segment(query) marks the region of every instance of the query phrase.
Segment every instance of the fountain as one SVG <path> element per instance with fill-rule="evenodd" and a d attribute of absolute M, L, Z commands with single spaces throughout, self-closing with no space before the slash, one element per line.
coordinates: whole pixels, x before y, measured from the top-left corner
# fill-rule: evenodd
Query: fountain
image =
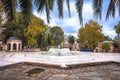
<path fill-rule="evenodd" d="M 68 49 L 70 48 L 61 48 L 63 49 L 55 48 L 50 48 L 48 52 L 46 53 L 49 55 L 56 55 L 60 56 L 71 55 L 73 53 Z"/>

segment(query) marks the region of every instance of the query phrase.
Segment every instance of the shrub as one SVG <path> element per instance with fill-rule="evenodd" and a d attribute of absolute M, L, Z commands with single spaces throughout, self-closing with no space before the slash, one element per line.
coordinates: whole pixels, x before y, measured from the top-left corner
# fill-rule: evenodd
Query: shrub
<path fill-rule="evenodd" d="M 109 44 L 106 43 L 102 45 L 102 49 L 106 51 L 107 52 L 109 52 L 107 51 L 111 49 L 110 48 Z"/>

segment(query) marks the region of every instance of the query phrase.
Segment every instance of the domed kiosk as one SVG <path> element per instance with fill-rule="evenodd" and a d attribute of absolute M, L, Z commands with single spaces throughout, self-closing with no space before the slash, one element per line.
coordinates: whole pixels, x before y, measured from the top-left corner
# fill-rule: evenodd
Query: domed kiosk
<path fill-rule="evenodd" d="M 17 37 L 14 36 L 10 37 L 7 41 L 7 47 L 8 51 L 21 51 L 22 49 L 22 40 L 21 40 Z"/>

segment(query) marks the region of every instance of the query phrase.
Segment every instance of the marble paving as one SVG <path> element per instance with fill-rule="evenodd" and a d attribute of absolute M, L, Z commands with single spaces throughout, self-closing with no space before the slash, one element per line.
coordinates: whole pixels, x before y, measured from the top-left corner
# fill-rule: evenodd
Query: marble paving
<path fill-rule="evenodd" d="M 80 52 L 76 51 L 75 54 L 75 55 L 62 56 L 58 56 L 50 55 L 42 54 L 45 52 L 0 52 L 0 66 L 6 66 L 6 65 L 18 63 L 23 62 L 27 62 L 40 63 L 47 64 L 60 65 L 62 67 L 68 67 L 65 65 L 74 64 L 80 64 L 87 63 L 98 62 L 102 62 L 111 61 L 120 62 L 120 53 L 100 53 L 84 52 Z"/>

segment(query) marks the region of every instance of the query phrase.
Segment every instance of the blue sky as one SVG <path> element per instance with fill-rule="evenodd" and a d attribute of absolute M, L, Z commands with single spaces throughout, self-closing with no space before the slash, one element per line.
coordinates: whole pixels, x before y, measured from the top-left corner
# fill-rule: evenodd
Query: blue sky
<path fill-rule="evenodd" d="M 78 31 L 82 26 L 80 25 L 77 12 L 75 8 L 75 2 L 74 0 L 70 0 L 70 6 L 71 14 L 71 18 L 69 17 L 67 7 L 65 2 L 64 5 L 64 17 L 63 19 L 59 19 L 58 15 L 58 11 L 56 5 L 57 4 L 55 4 L 53 12 L 51 12 L 51 17 L 49 25 L 47 22 L 47 21 L 45 12 L 44 12 L 41 14 L 40 14 L 36 11 L 33 12 L 35 16 L 36 15 L 38 17 L 39 17 L 44 20 L 45 24 L 47 24 L 50 26 L 60 26 L 63 30 L 66 36 L 67 35 L 75 35 L 73 36 L 77 37 Z M 115 31 L 113 30 L 114 26 L 115 25 L 120 21 L 120 17 L 118 16 L 118 12 L 116 12 L 116 15 L 114 19 L 111 17 L 110 16 L 109 20 L 105 20 L 105 17 L 109 2 L 109 0 L 103 0 L 104 2 L 103 7 L 102 20 L 96 19 L 93 14 L 92 5 L 92 0 L 84 0 L 83 11 L 83 22 L 84 24 L 88 22 L 90 20 L 94 20 L 98 22 L 102 27 L 103 25 L 103 30 L 102 28 L 104 35 L 111 37 L 113 40 L 116 35 Z"/>

